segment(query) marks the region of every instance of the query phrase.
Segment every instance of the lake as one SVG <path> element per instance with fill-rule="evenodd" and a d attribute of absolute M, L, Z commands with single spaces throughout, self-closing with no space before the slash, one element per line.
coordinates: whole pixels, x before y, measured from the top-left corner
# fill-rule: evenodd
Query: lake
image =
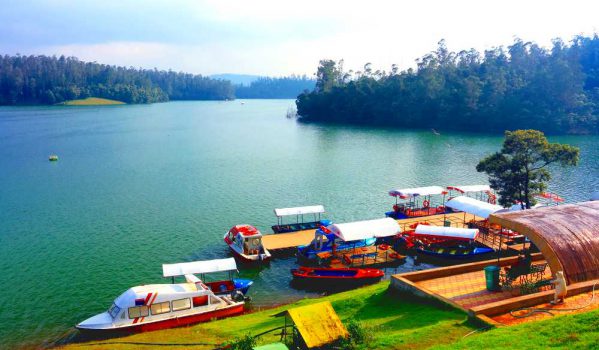
<path fill-rule="evenodd" d="M 302 124 L 284 116 L 294 100 L 240 100 L 229 102 L 176 102 L 148 105 L 92 107 L 0 107 L 0 283 L 4 289 L 0 297 L 0 347 L 30 346 L 53 340 L 84 319 L 108 308 L 115 297 L 133 285 L 170 282 L 161 277 L 163 263 L 227 257 L 229 253 L 221 237 L 233 224 L 250 223 L 267 233 L 276 220 L 272 208 L 324 204 L 330 219 L 341 222 L 383 217 L 394 201 L 386 192 L 393 187 L 477 184 L 486 182 L 486 176 L 475 171 L 475 166 L 482 157 L 501 148 L 502 136 L 459 133 L 435 135 L 430 132 Z M 571 202 L 586 200 L 599 188 L 599 136 L 562 136 L 549 139 L 581 147 L 580 166 L 561 170 L 555 168 L 550 188 Z M 291 289 L 289 269 L 295 265 L 295 257 L 275 259 L 269 267 L 241 271 L 241 275 L 256 280 L 251 292 L 253 307 L 260 308 L 316 294 Z M 409 260 L 394 272 L 429 267 Z M 61 160 L 49 163 L 48 156 L 55 153 Z"/>

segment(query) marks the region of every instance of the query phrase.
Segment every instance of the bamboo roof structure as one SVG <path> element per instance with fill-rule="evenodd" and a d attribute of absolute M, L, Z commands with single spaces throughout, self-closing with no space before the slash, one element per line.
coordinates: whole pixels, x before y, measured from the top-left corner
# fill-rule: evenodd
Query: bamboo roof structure
<path fill-rule="evenodd" d="M 522 211 L 495 213 L 490 215 L 489 220 L 490 224 L 498 224 L 505 228 L 510 229 L 528 237 L 539 249 L 546 259 L 553 274 L 559 271 L 563 271 L 568 283 L 582 282 L 599 278 L 599 201 L 593 201 L 573 204 L 543 207 Z"/>

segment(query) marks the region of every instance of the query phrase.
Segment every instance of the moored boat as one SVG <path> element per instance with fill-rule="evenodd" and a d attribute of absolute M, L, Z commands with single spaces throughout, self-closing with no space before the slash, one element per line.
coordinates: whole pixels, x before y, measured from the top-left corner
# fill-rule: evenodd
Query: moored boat
<path fill-rule="evenodd" d="M 360 247 L 353 246 L 353 242 L 358 242 L 368 240 L 386 239 L 398 235 L 401 231 L 400 227 L 396 220 L 389 218 L 378 219 L 330 225 L 327 229 L 335 236 L 332 247 L 336 248 L 329 251 L 320 252 L 316 254 L 319 264 L 336 268 L 357 267 L 394 264 L 403 262 L 406 257 L 397 253 L 387 244 L 372 245 Z M 337 243 L 351 246 L 347 249 L 337 249 Z"/>
<path fill-rule="evenodd" d="M 310 206 L 287 208 L 278 208 L 273 210 L 277 218 L 277 224 L 271 227 L 274 233 L 285 233 L 306 230 L 316 229 L 320 226 L 327 226 L 331 224 L 331 220 L 321 219 L 321 214 L 326 212 L 322 205 L 314 205 Z M 285 222 L 283 218 L 287 216 L 296 216 L 296 223 L 291 223 Z M 304 215 L 313 215 L 313 221 L 306 221 Z"/>
<path fill-rule="evenodd" d="M 244 301 L 234 301 L 228 296 L 216 296 L 211 289 L 201 282 L 191 282 L 172 284 L 157 284 L 138 286 L 129 289 L 114 300 L 113 304 L 107 311 L 87 319 L 76 326 L 79 330 L 89 332 L 141 332 L 183 326 L 239 314 L 244 311 Z"/>
<path fill-rule="evenodd" d="M 437 186 L 429 186 L 427 187 L 396 189 L 389 190 L 389 196 L 395 197 L 396 201 L 395 205 L 393 205 L 393 211 L 386 212 L 385 215 L 392 218 L 399 219 L 428 216 L 442 214 L 446 212 L 446 209 L 444 203 L 447 192 L 443 187 Z M 434 196 L 442 196 L 443 200 L 440 205 L 432 202 Z"/>
<path fill-rule="evenodd" d="M 335 252 L 370 246 L 374 245 L 376 242 L 376 238 L 372 237 L 351 241 L 345 241 L 338 239 L 336 235 L 330 231 L 327 227 L 321 226 L 319 229 L 315 230 L 315 238 L 310 244 L 306 245 L 298 246 L 298 257 L 308 259 L 315 259 L 320 253 L 336 251 Z"/>
<path fill-rule="evenodd" d="M 224 240 L 234 254 L 244 262 L 265 262 L 271 259 L 271 253 L 262 245 L 262 235 L 260 231 L 251 225 L 243 224 L 232 227 L 224 236 Z"/>
<path fill-rule="evenodd" d="M 233 278 L 233 274 L 238 272 L 236 263 L 234 258 L 188 262 L 184 263 L 170 264 L 163 264 L 163 276 L 173 278 L 173 283 L 176 276 L 185 276 L 186 280 L 196 283 L 200 281 L 204 283 L 215 295 L 228 295 L 235 299 L 238 293 L 246 295 L 253 281 L 248 279 Z M 213 276 L 220 273 L 227 273 L 229 278 L 217 278 L 213 281 L 208 281 L 206 276 Z M 195 277 L 194 274 L 199 274 L 200 278 Z"/>
<path fill-rule="evenodd" d="M 373 283 L 380 281 L 384 274 L 383 270 L 368 268 L 326 268 L 304 267 L 303 266 L 296 269 L 292 269 L 291 272 L 294 279 L 306 282 L 312 282 L 320 284 L 325 283 L 329 283 L 337 285 L 341 284 L 346 285 L 359 285 Z"/>
<path fill-rule="evenodd" d="M 414 247 L 418 253 L 440 258 L 449 259 L 474 259 L 494 252 L 494 249 L 485 246 L 475 241 L 479 233 L 478 229 L 470 229 L 450 227 L 443 227 L 419 224 L 414 231 L 404 233 L 403 236 L 408 242 L 410 246 Z"/>

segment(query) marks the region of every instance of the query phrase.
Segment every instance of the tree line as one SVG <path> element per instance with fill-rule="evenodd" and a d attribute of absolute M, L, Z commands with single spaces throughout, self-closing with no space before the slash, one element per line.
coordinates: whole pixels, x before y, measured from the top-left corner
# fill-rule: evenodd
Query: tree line
<path fill-rule="evenodd" d="M 234 98 L 234 87 L 229 81 L 214 79 L 203 76 L 177 72 L 129 68 L 81 61 L 74 57 L 24 56 L 19 55 L 13 56 L 0 56 L 0 105 L 43 104 L 53 104 L 75 99 L 90 97 L 98 97 L 116 100 L 128 103 L 145 103 L 162 102 L 170 100 L 221 100 Z"/>
<path fill-rule="evenodd" d="M 249 99 L 258 98 L 269 98 L 273 99 L 296 98 L 301 93 L 306 90 L 310 91 L 314 89 L 316 81 L 315 80 L 304 75 L 302 76 L 292 75 L 281 78 L 262 77 L 250 83 L 250 86 L 238 85 L 235 88 L 235 94 L 237 98 L 245 98 Z"/>
<path fill-rule="evenodd" d="M 517 129 L 535 129 L 550 133 L 571 133 L 576 134 L 599 133 L 599 37 L 595 35 L 590 37 L 577 36 L 568 44 L 556 38 L 551 48 L 545 49 L 534 43 L 516 39 L 510 46 L 490 49 L 481 54 L 473 49 L 456 52 L 449 51 L 442 39 L 436 50 L 417 60 L 417 67 L 401 71 L 394 64 L 389 72 L 374 69 L 369 62 L 362 71 L 344 71 L 343 61 L 321 60 L 318 68 L 316 85 L 313 91 L 300 94 L 296 102 L 299 120 L 403 127 L 498 132 Z"/>

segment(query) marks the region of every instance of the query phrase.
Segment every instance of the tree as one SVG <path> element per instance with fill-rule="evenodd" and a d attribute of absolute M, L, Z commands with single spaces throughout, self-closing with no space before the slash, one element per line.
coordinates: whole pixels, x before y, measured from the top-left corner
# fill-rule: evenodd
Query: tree
<path fill-rule="evenodd" d="M 317 72 L 316 91 L 322 92 L 326 92 L 330 91 L 333 87 L 339 85 L 343 77 L 342 66 L 344 62 L 340 61 L 338 66 L 334 60 L 321 60 L 318 67 Z"/>
<path fill-rule="evenodd" d="M 519 200 L 523 208 L 529 209 L 535 203 L 533 195 L 543 191 L 546 187 L 545 183 L 552 177 L 546 167 L 550 164 L 556 163 L 562 166 L 577 165 L 579 158 L 579 149 L 570 145 L 555 143 L 550 143 L 542 132 L 534 130 L 505 131 L 505 139 L 501 151 L 486 157 L 476 167 L 477 172 L 487 172 L 492 189 L 497 191 L 500 196 L 499 203 L 504 206 L 508 206 Z"/>

